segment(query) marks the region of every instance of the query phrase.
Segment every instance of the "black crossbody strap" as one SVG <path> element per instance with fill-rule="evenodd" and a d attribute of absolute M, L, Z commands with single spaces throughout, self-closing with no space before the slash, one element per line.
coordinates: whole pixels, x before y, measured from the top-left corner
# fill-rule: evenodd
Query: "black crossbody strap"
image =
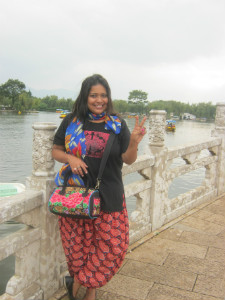
<path fill-rule="evenodd" d="M 98 177 L 96 183 L 96 189 L 99 189 L 99 187 L 102 177 L 103 172 L 105 168 L 106 163 L 111 149 L 113 142 L 115 138 L 115 134 L 112 132 L 111 132 L 106 145 L 101 161 L 99 170 Z"/>
<path fill-rule="evenodd" d="M 112 132 L 111 132 L 106 145 L 101 161 L 98 176 L 96 181 L 96 185 L 95 189 L 99 189 L 100 181 L 101 183 L 102 176 L 107 160 L 113 143 L 115 136 L 116 135 Z M 65 175 L 63 187 L 62 191 L 60 193 L 64 194 L 67 184 L 67 182 L 72 173 L 72 172 L 71 168 Z M 87 178 L 87 190 L 89 187 L 90 182 L 90 178 L 89 174 L 86 174 Z"/>

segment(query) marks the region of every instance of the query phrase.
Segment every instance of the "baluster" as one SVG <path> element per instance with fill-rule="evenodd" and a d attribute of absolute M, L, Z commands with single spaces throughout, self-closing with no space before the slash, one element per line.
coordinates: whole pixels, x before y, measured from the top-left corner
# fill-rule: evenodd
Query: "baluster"
<path fill-rule="evenodd" d="M 216 172 L 217 182 L 218 195 L 220 195 L 225 192 L 225 164 L 224 166 L 225 158 L 225 103 L 217 103 L 216 112 L 215 125 L 215 129 L 211 131 L 213 132 L 210 134 L 214 137 L 219 137 L 223 140 L 222 141 L 221 149 L 218 156 L 218 167 Z"/>

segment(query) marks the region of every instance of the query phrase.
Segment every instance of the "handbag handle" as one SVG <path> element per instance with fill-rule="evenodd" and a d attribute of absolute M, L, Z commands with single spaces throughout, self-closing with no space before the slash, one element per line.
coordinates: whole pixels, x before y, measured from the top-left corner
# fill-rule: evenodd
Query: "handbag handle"
<path fill-rule="evenodd" d="M 71 169 L 67 171 L 64 178 L 64 182 L 62 190 L 58 193 L 61 195 L 64 195 L 65 193 L 65 192 L 67 185 L 68 180 L 72 173 L 72 170 Z M 89 179 L 91 179 L 89 174 L 88 173 L 84 175 L 87 177 L 87 183 L 85 193 L 87 194 L 88 192 L 91 180 Z"/>

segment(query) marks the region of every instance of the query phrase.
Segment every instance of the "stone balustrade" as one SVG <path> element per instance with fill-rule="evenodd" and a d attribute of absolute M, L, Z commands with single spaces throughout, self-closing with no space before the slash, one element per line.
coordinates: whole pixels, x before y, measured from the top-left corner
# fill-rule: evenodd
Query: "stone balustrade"
<path fill-rule="evenodd" d="M 154 164 L 154 157 L 146 155 L 142 155 L 144 156 L 139 156 L 135 163 L 131 165 L 124 165 L 122 172 L 123 176 L 130 174 L 133 174 L 137 172 L 141 175 L 141 179 L 129 184 L 125 185 L 125 194 L 127 199 L 131 196 L 136 196 L 136 209 L 132 213 L 130 217 L 130 244 L 136 241 L 151 231 L 150 203 L 149 198 L 150 200 L 150 192 L 152 183 L 151 176 L 151 168 Z"/>
<path fill-rule="evenodd" d="M 124 176 L 131 174 L 138 174 L 139 179 L 132 183 L 125 185 L 125 194 L 128 202 L 130 196 L 136 197 L 136 207 L 130 217 L 130 242 L 133 243 L 145 235 L 158 228 L 196 206 L 213 198 L 225 192 L 225 103 L 218 103 L 217 110 L 215 128 L 212 132 L 212 137 L 206 141 L 189 145 L 172 148 L 165 147 L 164 143 L 166 112 L 154 110 L 150 112 L 149 123 L 149 154 L 138 157 L 137 161 L 131 165 L 124 165 L 122 172 Z M 63 278 L 67 272 L 67 267 L 63 250 L 61 244 L 58 227 L 57 217 L 49 212 L 47 206 L 49 197 L 54 187 L 54 161 L 51 156 L 52 143 L 56 125 L 52 123 L 36 123 L 32 126 L 34 130 L 33 147 L 33 171 L 26 183 L 26 191 L 11 197 L 0 198 L 0 206 L 1 212 L 0 223 L 13 220 L 24 224 L 24 228 L 1 239 L 0 254 L 0 261 L 13 254 L 16 258 L 15 267 L 15 274 L 8 282 L 5 293 L 0 298 L 6 300 L 48 299 L 63 285 Z M 176 177 L 201 168 L 205 168 L 205 176 L 201 185 L 194 189 L 172 199 L 168 197 L 169 186 Z M 179 158 L 183 163 L 174 166 L 173 161 Z"/>

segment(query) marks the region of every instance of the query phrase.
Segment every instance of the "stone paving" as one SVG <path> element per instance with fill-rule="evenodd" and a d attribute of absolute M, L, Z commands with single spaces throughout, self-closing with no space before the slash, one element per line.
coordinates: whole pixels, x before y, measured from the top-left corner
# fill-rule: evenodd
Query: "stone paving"
<path fill-rule="evenodd" d="M 224 195 L 212 201 L 198 207 L 167 224 L 158 230 L 148 235 L 130 247 L 124 263 L 120 270 L 112 279 L 109 283 L 97 291 L 97 300 L 187 300 L 225 300 L 225 195 Z M 68 295 L 65 295 L 65 291 L 63 288 L 58 294 L 50 300 L 56 299 L 69 300 Z M 86 291 L 82 287 L 78 293 L 77 300 L 82 299 Z"/>

